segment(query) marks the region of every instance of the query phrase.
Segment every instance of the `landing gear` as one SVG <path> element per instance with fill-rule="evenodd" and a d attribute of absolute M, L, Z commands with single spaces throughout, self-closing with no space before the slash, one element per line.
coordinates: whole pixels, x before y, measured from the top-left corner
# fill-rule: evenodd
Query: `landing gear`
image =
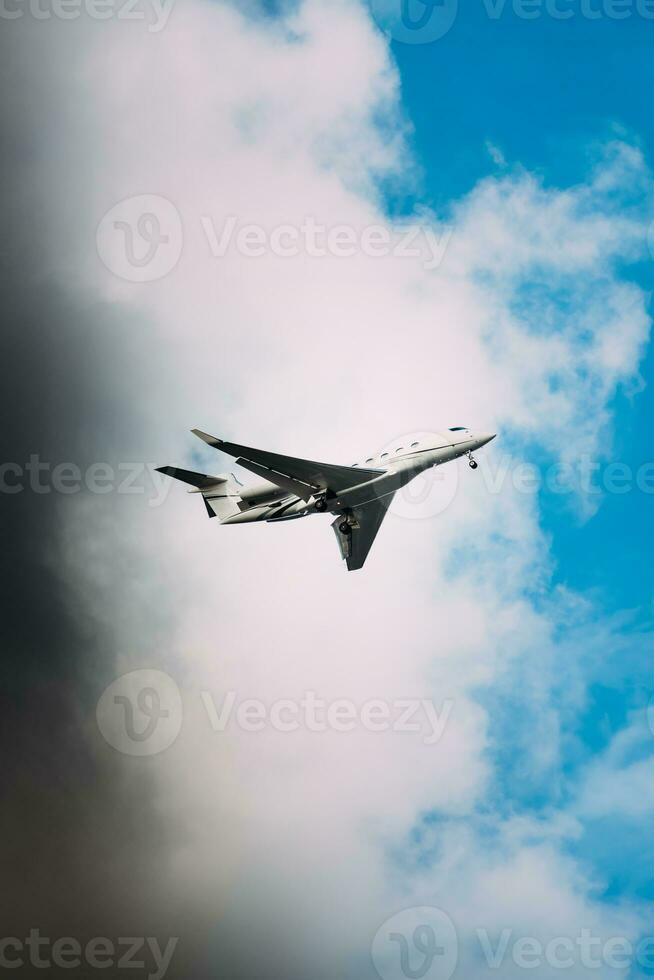
<path fill-rule="evenodd" d="M 343 534 L 350 535 L 352 530 L 351 526 L 347 520 L 343 520 L 339 525 L 339 531 Z"/>
<path fill-rule="evenodd" d="M 327 509 L 327 503 L 324 498 L 320 498 L 314 502 L 314 507 L 315 511 L 321 513 L 325 512 Z"/>
<path fill-rule="evenodd" d="M 478 464 L 471 454 L 471 453 L 468 454 L 469 460 L 469 464 L 470 468 L 474 470 L 478 468 Z"/>

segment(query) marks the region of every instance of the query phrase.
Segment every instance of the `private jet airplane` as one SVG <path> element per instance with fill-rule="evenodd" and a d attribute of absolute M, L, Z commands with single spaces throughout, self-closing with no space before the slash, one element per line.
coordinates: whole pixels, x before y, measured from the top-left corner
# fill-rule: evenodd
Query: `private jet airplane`
<path fill-rule="evenodd" d="M 236 463 L 266 481 L 249 487 L 243 486 L 233 474 L 210 476 L 169 466 L 161 467 L 158 471 L 193 487 L 190 493 L 201 493 L 209 518 L 218 517 L 222 524 L 284 521 L 327 511 L 337 517 L 332 525 L 348 570 L 356 570 L 363 566 L 395 492 L 427 469 L 466 455 L 473 470 L 478 467 L 472 453 L 495 438 L 494 434 L 472 432 L 463 426 L 456 426 L 428 438 L 349 466 L 326 464 L 263 451 L 221 440 L 196 429 L 191 431 L 209 446 L 236 458 Z"/>

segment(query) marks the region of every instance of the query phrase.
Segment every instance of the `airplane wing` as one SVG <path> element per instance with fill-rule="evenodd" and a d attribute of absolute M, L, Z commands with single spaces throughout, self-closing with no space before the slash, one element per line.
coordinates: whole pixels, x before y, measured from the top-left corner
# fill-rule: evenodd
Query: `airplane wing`
<path fill-rule="evenodd" d="M 353 508 L 353 513 L 356 523 L 352 528 L 349 534 L 343 534 L 339 528 L 342 518 L 337 518 L 332 525 L 338 541 L 342 556 L 346 561 L 348 570 L 356 570 L 362 568 L 393 498 L 395 494 L 390 494 L 382 498 L 359 507 Z"/>
<path fill-rule="evenodd" d="M 307 500 L 317 491 L 328 490 L 337 493 L 373 479 L 383 474 L 384 469 L 371 469 L 333 465 L 277 454 L 224 441 L 194 428 L 193 433 L 209 445 L 236 458 L 237 463 L 252 472 Z"/>

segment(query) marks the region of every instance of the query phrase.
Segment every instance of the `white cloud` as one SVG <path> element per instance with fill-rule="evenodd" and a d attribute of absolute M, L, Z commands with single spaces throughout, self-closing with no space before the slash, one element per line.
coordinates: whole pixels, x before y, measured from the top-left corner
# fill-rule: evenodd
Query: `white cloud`
<path fill-rule="evenodd" d="M 645 712 L 642 710 L 634 713 L 627 726 L 616 734 L 603 754 L 593 761 L 586 773 L 575 804 L 576 812 L 582 817 L 596 819 L 607 817 L 627 818 L 650 816 L 654 808 L 654 792 L 652 788 L 652 777 L 654 773 L 654 761 L 651 754 L 653 734 Z"/>
<path fill-rule="evenodd" d="M 487 152 L 497 167 L 502 168 L 506 167 L 507 163 L 504 153 L 499 147 L 490 141 L 486 141 L 485 148 Z"/>
<path fill-rule="evenodd" d="M 178 6 L 163 33 L 146 36 L 117 23 L 73 46 L 76 27 L 61 36 L 70 53 L 73 113 L 62 107 L 59 143 L 72 135 L 82 175 L 67 174 L 65 158 L 50 177 L 50 193 L 74 175 L 79 209 L 63 209 L 51 198 L 47 209 L 59 245 L 53 271 L 156 325 L 149 375 L 132 397 L 152 421 L 134 444 L 147 458 L 166 447 L 162 464 L 191 462 L 191 426 L 294 454 L 349 462 L 398 434 L 460 422 L 501 433 L 488 454 L 532 440 L 561 459 L 609 448 L 611 397 L 635 375 L 649 329 L 643 294 L 616 271 L 621 257 L 634 255 L 643 230 L 638 213 L 615 213 L 613 190 L 627 167 L 644 184 L 649 178 L 639 155 L 619 147 L 584 185 L 559 191 L 520 171 L 484 181 L 451 209 L 453 233 L 442 266 L 428 273 L 419 259 L 355 257 L 212 257 L 202 231 L 203 214 L 221 224 L 229 214 L 270 228 L 307 219 L 362 228 L 386 221 L 376 182 L 380 175 L 400 177 L 410 162 L 401 136 L 398 77 L 385 42 L 356 3 L 307 1 L 282 24 L 247 19 L 230 7 L 194 2 Z M 514 667 L 551 649 L 556 602 L 544 613 L 527 595 L 546 587 L 550 561 L 535 500 L 507 487 L 491 496 L 466 468 L 451 507 L 435 521 L 387 520 L 364 573 L 344 574 L 328 524 L 321 519 L 274 527 L 218 528 L 203 520 L 201 504 L 174 491 L 157 511 L 122 498 L 104 520 L 73 515 L 70 562 L 84 578 L 78 587 L 98 613 L 115 623 L 123 665 L 163 665 L 180 680 L 187 707 L 186 727 L 175 747 L 154 762 L 164 808 L 183 842 L 171 855 L 181 890 L 207 909 L 232 907 L 245 933 L 251 920 L 290 931 L 289 908 L 300 926 L 291 939 L 310 960 L 323 945 L 331 951 L 312 972 L 328 976 L 346 957 L 361 955 L 381 920 L 422 893 L 464 921 L 471 907 L 479 925 L 516 924 L 535 933 L 577 925 L 613 929 L 615 916 L 593 900 L 590 884 L 554 842 L 488 847 L 465 822 L 492 793 L 492 720 L 476 692 L 529 677 L 523 704 L 541 732 L 527 758 L 544 771 L 557 768 L 559 719 L 544 658 L 528 673 Z M 430 748 L 408 735 L 273 733 L 222 738 L 209 731 L 198 697 L 201 688 L 272 700 L 313 690 L 326 698 L 451 697 L 456 703 L 442 743 Z M 185 246 L 175 271 L 159 282 L 136 285 L 113 278 L 93 253 L 95 226 L 107 209 L 127 196 L 163 194 L 182 214 Z M 418 887 L 388 873 L 388 851 L 402 846 L 415 819 L 431 809 L 455 821 L 438 843 L 443 856 Z M 136 606 L 113 569 L 90 559 L 108 546 L 128 555 L 143 598 Z M 154 644 L 150 620 L 161 603 L 176 622 L 169 649 Z M 620 928 L 633 934 L 637 920 L 627 915 Z"/>

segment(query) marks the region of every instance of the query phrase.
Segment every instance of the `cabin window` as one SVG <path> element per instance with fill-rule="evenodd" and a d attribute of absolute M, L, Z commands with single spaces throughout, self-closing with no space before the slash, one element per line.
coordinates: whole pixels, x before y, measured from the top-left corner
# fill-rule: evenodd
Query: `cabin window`
<path fill-rule="evenodd" d="M 372 463 L 374 461 L 373 458 L 370 458 L 366 460 L 366 463 Z"/>
<path fill-rule="evenodd" d="M 381 459 L 387 458 L 389 454 L 387 452 L 382 454 L 381 455 Z"/>
<path fill-rule="evenodd" d="M 399 453 L 403 451 L 403 447 L 399 447 L 396 449 L 396 453 Z"/>
<path fill-rule="evenodd" d="M 418 446 L 419 444 L 419 442 L 415 442 L 411 444 L 411 448 L 414 448 Z"/>

